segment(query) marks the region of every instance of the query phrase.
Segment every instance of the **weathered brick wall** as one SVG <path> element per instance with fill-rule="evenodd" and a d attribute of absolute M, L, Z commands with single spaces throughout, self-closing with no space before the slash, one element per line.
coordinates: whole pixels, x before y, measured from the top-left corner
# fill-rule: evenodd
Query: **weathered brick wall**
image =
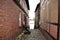
<path fill-rule="evenodd" d="M 16 4 L 11 0 L 0 0 L 0 40 L 15 40 L 15 38 L 17 35 L 18 34 L 21 32 L 21 28 L 19 28 L 19 23 L 18 25 L 19 21 L 19 15 L 18 17 L 20 10 Z"/>

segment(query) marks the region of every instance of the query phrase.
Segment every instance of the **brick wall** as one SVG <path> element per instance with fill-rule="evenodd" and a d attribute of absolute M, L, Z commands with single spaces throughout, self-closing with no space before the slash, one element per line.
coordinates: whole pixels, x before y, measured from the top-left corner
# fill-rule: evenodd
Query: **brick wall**
<path fill-rule="evenodd" d="M 19 28 L 19 16 L 20 10 L 18 6 L 11 0 L 1 0 L 0 3 L 0 40 L 15 40 L 15 38 L 22 30 L 23 29 Z"/>

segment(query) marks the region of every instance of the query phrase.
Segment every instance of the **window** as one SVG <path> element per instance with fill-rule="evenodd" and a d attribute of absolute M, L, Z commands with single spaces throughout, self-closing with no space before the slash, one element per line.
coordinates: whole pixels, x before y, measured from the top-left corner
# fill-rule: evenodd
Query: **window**
<path fill-rule="evenodd" d="M 21 27 L 21 13 L 19 13 L 19 27 Z"/>

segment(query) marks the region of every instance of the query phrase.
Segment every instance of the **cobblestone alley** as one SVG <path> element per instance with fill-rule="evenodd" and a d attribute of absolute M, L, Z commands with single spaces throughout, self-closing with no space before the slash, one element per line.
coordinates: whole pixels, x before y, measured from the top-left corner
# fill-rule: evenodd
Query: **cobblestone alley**
<path fill-rule="evenodd" d="M 36 29 L 32 29 L 31 32 L 31 34 L 29 35 L 25 35 L 23 39 L 22 37 L 22 40 L 46 40 L 42 33 L 41 34 L 40 30 Z"/>

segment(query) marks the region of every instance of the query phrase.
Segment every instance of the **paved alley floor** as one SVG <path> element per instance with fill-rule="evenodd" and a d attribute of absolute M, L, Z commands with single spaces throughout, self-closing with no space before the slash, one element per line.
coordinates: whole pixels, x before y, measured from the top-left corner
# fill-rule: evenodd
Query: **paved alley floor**
<path fill-rule="evenodd" d="M 24 37 L 20 40 L 46 40 L 43 35 L 40 31 L 41 30 L 36 29 L 32 29 L 31 32 L 31 34 L 29 35 L 24 35 Z"/>

